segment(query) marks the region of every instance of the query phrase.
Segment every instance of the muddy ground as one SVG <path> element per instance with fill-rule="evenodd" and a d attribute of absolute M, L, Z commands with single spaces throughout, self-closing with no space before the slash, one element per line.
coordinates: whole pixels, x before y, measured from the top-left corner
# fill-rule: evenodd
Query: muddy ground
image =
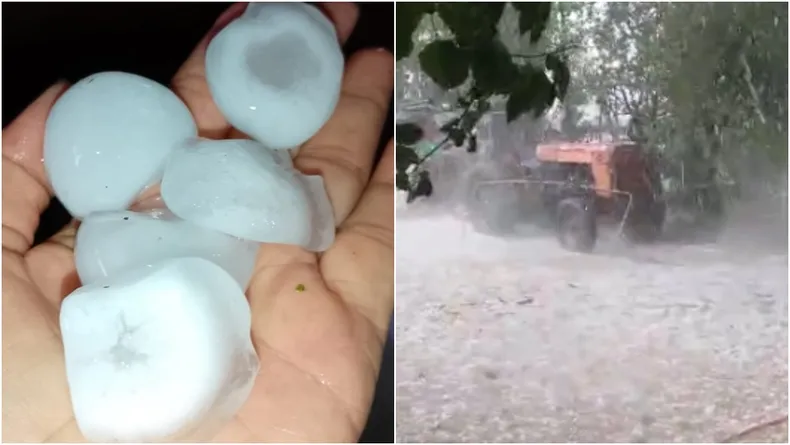
<path fill-rule="evenodd" d="M 418 203 L 407 210 L 399 205 L 397 224 L 397 287 L 396 318 L 397 440 L 403 442 L 718 442 L 759 423 L 780 419 L 787 414 L 787 343 L 788 263 L 786 238 L 769 236 L 764 229 L 753 229 L 754 238 L 732 230 L 731 242 L 715 244 L 665 244 L 631 247 L 616 239 L 603 239 L 594 255 L 564 253 L 552 237 L 527 232 L 514 239 L 495 238 L 476 233 L 455 217 L 439 214 Z M 787 442 L 787 422 L 751 433 L 745 440 Z"/>

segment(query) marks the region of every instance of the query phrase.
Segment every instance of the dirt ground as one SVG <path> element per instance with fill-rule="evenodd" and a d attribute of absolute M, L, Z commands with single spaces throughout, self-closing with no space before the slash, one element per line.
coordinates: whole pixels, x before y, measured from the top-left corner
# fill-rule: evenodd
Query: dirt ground
<path fill-rule="evenodd" d="M 787 378 L 788 262 L 786 238 L 772 241 L 763 232 L 759 243 L 738 242 L 727 244 L 628 246 L 617 240 L 603 240 L 594 255 L 563 252 L 552 237 L 533 235 L 504 240 L 479 234 L 454 217 L 436 215 L 417 204 L 406 210 L 399 206 L 396 232 L 397 278 L 396 324 L 397 438 L 398 442 L 718 442 L 758 424 L 780 418 L 773 426 L 757 431 L 740 440 L 787 443 Z"/>

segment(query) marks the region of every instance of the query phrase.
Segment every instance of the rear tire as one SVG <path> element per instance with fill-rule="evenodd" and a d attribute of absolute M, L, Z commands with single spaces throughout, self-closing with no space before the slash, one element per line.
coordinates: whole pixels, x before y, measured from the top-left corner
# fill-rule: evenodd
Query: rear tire
<path fill-rule="evenodd" d="M 572 198 L 566 198 L 560 201 L 557 206 L 557 233 L 559 241 L 562 247 L 570 251 L 585 253 L 589 253 L 594 249 L 597 239 L 597 229 L 596 225 L 595 212 L 590 201 L 577 197 Z"/>

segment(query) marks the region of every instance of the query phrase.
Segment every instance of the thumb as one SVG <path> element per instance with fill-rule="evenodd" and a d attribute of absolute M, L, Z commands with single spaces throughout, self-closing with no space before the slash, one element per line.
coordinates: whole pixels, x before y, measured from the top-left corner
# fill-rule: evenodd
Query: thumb
<path fill-rule="evenodd" d="M 46 209 L 52 196 L 52 191 L 43 166 L 43 147 L 45 123 L 49 112 L 56 100 L 68 87 L 67 83 L 59 82 L 49 88 L 30 105 L 9 125 L 2 131 L 2 244 L 4 248 L 21 254 L 27 251 L 32 245 L 41 212 Z"/>

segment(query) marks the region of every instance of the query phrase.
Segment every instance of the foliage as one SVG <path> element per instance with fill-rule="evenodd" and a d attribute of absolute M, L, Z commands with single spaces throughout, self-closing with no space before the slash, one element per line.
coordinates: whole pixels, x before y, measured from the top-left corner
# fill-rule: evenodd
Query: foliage
<path fill-rule="evenodd" d="M 515 130 L 535 133 L 535 126 L 522 117 L 543 115 L 542 122 L 559 111 L 559 131 L 567 138 L 612 136 L 635 138 L 665 161 L 664 176 L 684 183 L 688 189 L 715 182 L 739 185 L 727 190 L 738 190 L 770 173 L 780 178 L 787 175 L 787 58 L 787 3 L 668 3 L 614 2 L 541 4 L 516 2 L 503 4 L 397 4 L 398 13 L 413 18 L 409 21 L 398 21 L 398 39 L 408 40 L 408 50 L 398 52 L 399 98 L 408 93 L 455 105 L 463 116 L 444 127 L 447 145 L 458 142 L 475 150 L 478 142 L 473 133 L 479 118 L 490 109 L 502 107 Z M 413 168 L 426 159 L 415 155 L 398 155 Z M 425 50 L 436 42 L 444 42 L 445 51 Z M 409 184 L 407 175 L 400 170 L 402 188 Z M 413 149 L 399 141 L 398 152 Z M 567 52 L 569 42 L 582 49 Z"/>
<path fill-rule="evenodd" d="M 399 189 L 410 190 L 409 173 L 414 177 L 423 161 L 444 145 L 465 146 L 470 153 L 477 150 L 475 128 L 479 120 L 490 109 L 493 101 L 504 101 L 508 123 L 527 113 L 542 114 L 567 93 L 571 73 L 561 52 L 527 55 L 513 54 L 505 40 L 514 38 L 500 29 L 504 11 L 509 7 L 518 14 L 518 29 L 514 31 L 516 41 L 523 37 L 534 43 L 539 41 L 547 28 L 552 9 L 551 3 L 514 3 L 482 2 L 477 3 L 397 3 L 398 62 L 407 63 L 414 52 L 418 63 L 418 71 L 425 73 L 435 85 L 453 96 L 455 108 L 460 110 L 459 116 L 441 128 L 447 137 L 424 157 L 418 157 L 414 146 L 418 141 L 413 137 L 397 138 L 397 172 Z M 416 135 L 419 127 L 414 123 L 399 124 L 400 135 Z M 430 22 L 432 32 L 428 39 L 421 39 L 420 24 Z"/>
<path fill-rule="evenodd" d="M 595 103 L 602 114 L 601 119 L 611 132 L 622 131 L 646 144 L 649 149 L 659 152 L 669 164 L 684 165 L 685 181 L 695 183 L 709 182 L 711 169 L 719 176 L 738 182 L 749 181 L 757 174 L 765 174 L 756 164 L 786 166 L 787 144 L 787 5 L 762 3 L 563 3 L 558 12 L 560 25 L 555 31 L 557 39 L 581 41 L 588 51 L 573 54 L 569 62 L 574 82 L 568 94 L 578 102 Z M 623 117 L 630 121 L 627 129 L 617 128 Z M 778 174 L 786 174 L 786 167 L 781 167 Z"/>

